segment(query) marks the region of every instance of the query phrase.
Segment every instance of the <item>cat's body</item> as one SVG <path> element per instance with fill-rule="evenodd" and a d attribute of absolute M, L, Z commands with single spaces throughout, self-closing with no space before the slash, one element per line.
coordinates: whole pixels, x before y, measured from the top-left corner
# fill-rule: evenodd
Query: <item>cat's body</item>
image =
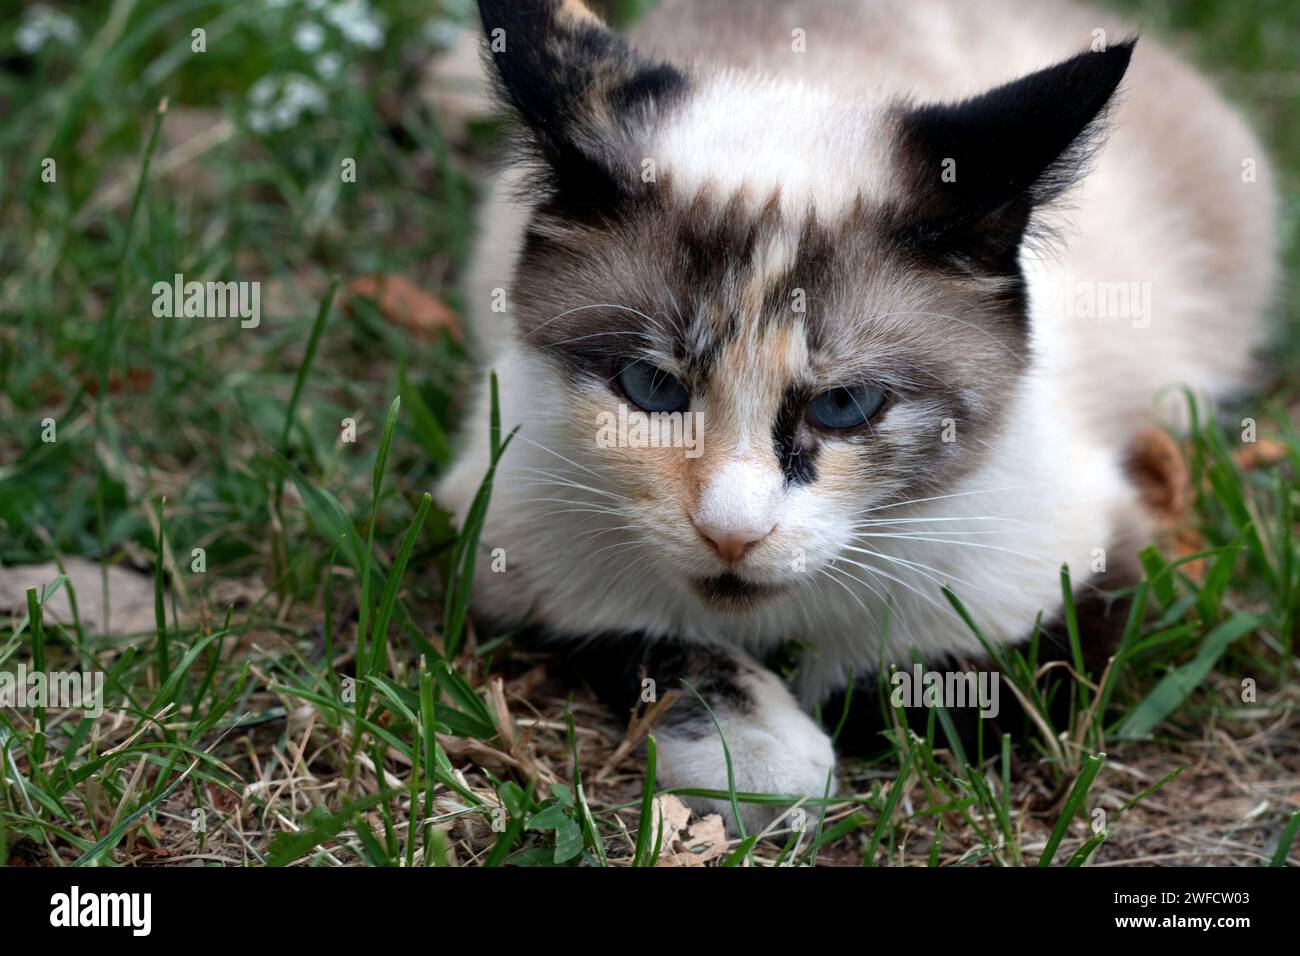
<path fill-rule="evenodd" d="M 665 1 L 632 35 L 637 51 L 681 67 L 680 79 L 608 54 L 586 31 L 598 28 L 571 0 L 521 16 L 484 3 L 486 26 L 504 23 L 507 50 L 545 46 L 564 63 L 597 46 L 596 68 L 572 79 L 563 123 L 547 120 L 498 51 L 507 94 L 537 134 L 545 161 L 620 168 L 641 182 L 587 196 L 588 167 L 538 189 L 536 166 L 509 168 L 490 194 L 469 293 L 485 363 L 498 373 L 504 426 L 523 426 L 496 475 L 476 583 L 476 609 L 498 622 L 528 621 L 577 644 L 667 640 L 710 649 L 645 673 L 665 689 L 678 677 L 719 678 L 713 707 L 730 745 L 739 789 L 819 794 L 834 760 L 825 736 L 757 660 L 787 640 L 806 642 L 793 689 L 808 708 L 885 662 L 909 664 L 913 647 L 933 662 L 982 657 L 979 642 L 939 593 L 950 584 L 994 641 L 1014 643 L 1061 606 L 1060 565 L 1086 590 L 1100 565 L 1122 567 L 1151 534 L 1123 462 L 1129 439 L 1150 419 L 1157 390 L 1181 384 L 1214 398 L 1249 386 L 1272 280 L 1272 196 L 1264 154 L 1242 122 L 1193 71 L 1144 38 L 1102 128 L 1094 120 L 1129 61 L 1125 50 L 1116 75 L 1084 79 L 1078 70 L 1035 87 L 958 112 L 906 112 L 916 103 L 953 103 L 1130 35 L 1114 18 L 1062 0 Z M 628 401 L 606 385 L 619 350 L 679 377 L 704 417 L 704 455 L 596 446 L 597 415 Z M 720 743 L 696 721 L 679 720 L 660 739 L 665 784 L 726 788 Z M 813 395 L 866 378 L 890 399 L 854 432 L 827 431 L 799 416 Z M 467 424 L 466 447 L 439 496 L 461 518 L 487 466 L 486 391 Z M 1082 128 L 1106 134 L 1087 174 L 1058 200 L 1061 159 Z M 1026 123 L 1074 110 L 1074 128 L 1032 134 L 1055 141 L 1036 165 Z M 945 192 L 944 161 L 953 155 L 960 193 Z M 493 573 L 489 549 L 504 548 L 507 571 Z M 1050 110 L 1016 105 L 1041 94 Z M 595 118 L 575 123 L 577 102 Z M 807 311 L 785 311 L 802 294 Z"/>

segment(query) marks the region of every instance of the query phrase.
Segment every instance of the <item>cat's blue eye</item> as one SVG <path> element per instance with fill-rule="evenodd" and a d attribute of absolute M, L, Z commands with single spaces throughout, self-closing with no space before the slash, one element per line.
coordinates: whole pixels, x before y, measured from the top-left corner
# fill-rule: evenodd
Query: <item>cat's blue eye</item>
<path fill-rule="evenodd" d="M 885 396 L 881 389 L 865 385 L 850 387 L 837 387 L 819 394 L 808 405 L 808 417 L 814 424 L 824 428 L 840 430 L 860 427 L 872 419 L 884 404 Z"/>
<path fill-rule="evenodd" d="M 645 412 L 672 412 L 685 410 L 689 403 L 689 393 L 685 385 L 672 375 L 664 370 L 643 361 L 637 360 L 624 365 L 617 376 L 619 386 L 628 399 Z"/>

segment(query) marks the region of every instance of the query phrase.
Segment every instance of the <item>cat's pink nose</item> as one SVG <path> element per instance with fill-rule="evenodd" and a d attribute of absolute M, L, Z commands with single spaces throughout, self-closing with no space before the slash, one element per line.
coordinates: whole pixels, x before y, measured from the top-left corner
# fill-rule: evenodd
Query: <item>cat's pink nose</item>
<path fill-rule="evenodd" d="M 770 533 L 771 529 L 763 532 L 733 529 L 723 529 L 707 524 L 695 523 L 695 527 L 723 560 L 729 563 L 738 563 L 758 544 Z"/>

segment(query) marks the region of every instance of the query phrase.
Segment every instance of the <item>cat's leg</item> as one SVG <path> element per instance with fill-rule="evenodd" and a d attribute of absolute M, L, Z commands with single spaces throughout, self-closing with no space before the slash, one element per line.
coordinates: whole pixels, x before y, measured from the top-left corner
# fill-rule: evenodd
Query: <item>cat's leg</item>
<path fill-rule="evenodd" d="M 652 730 L 658 746 L 658 786 L 728 790 L 728 771 L 720 731 L 729 749 L 736 791 L 817 797 L 834 788 L 834 752 L 828 735 L 804 712 L 778 676 L 741 652 L 666 641 L 646 641 L 633 636 L 603 636 L 587 643 L 569 659 L 602 699 L 621 716 L 628 714 L 639 704 L 673 691 L 677 696 Z M 786 807 L 739 803 L 746 830 L 752 834 L 773 820 Z M 700 812 L 720 812 L 734 833 L 736 828 L 730 800 L 687 799 Z M 815 817 L 816 809 L 810 808 L 806 817 Z"/>

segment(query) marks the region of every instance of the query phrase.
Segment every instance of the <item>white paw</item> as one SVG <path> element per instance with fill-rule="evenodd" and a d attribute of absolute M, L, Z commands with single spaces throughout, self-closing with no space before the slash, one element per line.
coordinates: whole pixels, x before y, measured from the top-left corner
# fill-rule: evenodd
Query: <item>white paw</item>
<path fill-rule="evenodd" d="M 800 797 L 819 799 L 837 789 L 833 773 L 835 758 L 830 738 L 786 696 L 783 706 L 774 707 L 770 697 L 752 714 L 717 714 L 730 753 L 735 791 L 782 795 L 793 799 L 779 804 L 738 803 L 746 831 L 750 836 L 763 829 Z M 658 736 L 658 781 L 661 786 L 728 791 L 728 775 L 724 749 L 711 721 L 694 737 L 677 734 Z M 732 833 L 738 832 L 730 799 L 682 798 L 700 813 L 720 813 Z M 804 819 L 816 819 L 820 807 L 809 805 Z"/>

